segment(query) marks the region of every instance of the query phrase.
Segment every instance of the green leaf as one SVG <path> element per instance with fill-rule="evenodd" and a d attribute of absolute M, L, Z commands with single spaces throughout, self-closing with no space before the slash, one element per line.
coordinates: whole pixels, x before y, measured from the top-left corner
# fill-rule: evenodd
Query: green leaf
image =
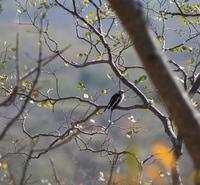
<path fill-rule="evenodd" d="M 11 48 L 11 51 L 15 52 L 16 50 L 16 48 Z"/>
<path fill-rule="evenodd" d="M 103 115 L 103 112 L 99 111 L 98 112 L 97 110 L 96 115 L 99 116 Z"/>
<path fill-rule="evenodd" d="M 126 137 L 130 139 L 131 137 L 132 139 L 133 133 L 132 129 L 130 132 L 129 130 L 126 134 Z"/>
<path fill-rule="evenodd" d="M 193 57 L 191 58 L 185 62 L 187 63 L 185 64 L 191 65 L 195 63 L 195 59 Z"/>
<path fill-rule="evenodd" d="M 89 0 L 85 0 L 83 1 L 85 5 L 87 5 L 91 2 Z"/>
<path fill-rule="evenodd" d="M 147 78 L 147 76 L 145 75 L 140 76 L 136 81 L 135 79 L 134 83 L 137 84 L 141 82 L 144 82 Z"/>

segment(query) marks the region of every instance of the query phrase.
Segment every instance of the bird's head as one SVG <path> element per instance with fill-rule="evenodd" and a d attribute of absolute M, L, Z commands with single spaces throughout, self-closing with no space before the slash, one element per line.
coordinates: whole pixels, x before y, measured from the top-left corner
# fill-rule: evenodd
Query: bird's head
<path fill-rule="evenodd" d="M 124 92 L 123 90 L 119 90 L 118 92 L 121 96 Z"/>

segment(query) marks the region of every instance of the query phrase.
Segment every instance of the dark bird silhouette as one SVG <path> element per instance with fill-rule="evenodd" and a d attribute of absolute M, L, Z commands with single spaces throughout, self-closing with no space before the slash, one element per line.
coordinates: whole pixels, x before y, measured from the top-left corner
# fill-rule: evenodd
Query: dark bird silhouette
<path fill-rule="evenodd" d="M 111 109 L 111 112 L 123 101 L 124 97 L 124 91 L 123 90 L 119 90 L 117 93 L 112 96 L 108 104 L 104 110 L 104 113 L 107 109 Z"/>

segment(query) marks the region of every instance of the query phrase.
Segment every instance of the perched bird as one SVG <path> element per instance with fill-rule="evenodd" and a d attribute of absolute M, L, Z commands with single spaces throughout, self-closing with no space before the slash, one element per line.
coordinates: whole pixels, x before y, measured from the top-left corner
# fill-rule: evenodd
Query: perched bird
<path fill-rule="evenodd" d="M 119 90 L 117 93 L 112 96 L 108 104 L 104 110 L 104 113 L 107 109 L 111 109 L 111 112 L 123 101 L 124 97 L 124 91 L 123 90 Z"/>

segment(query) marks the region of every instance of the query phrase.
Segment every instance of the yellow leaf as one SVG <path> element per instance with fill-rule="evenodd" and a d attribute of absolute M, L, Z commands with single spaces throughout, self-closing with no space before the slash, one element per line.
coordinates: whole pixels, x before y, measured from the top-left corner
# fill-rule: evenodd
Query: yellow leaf
<path fill-rule="evenodd" d="M 88 19 L 86 20 L 88 24 L 93 25 L 94 23 L 95 22 L 91 19 Z"/>
<path fill-rule="evenodd" d="M 92 11 L 91 10 L 88 14 L 88 16 L 92 17 L 93 15 L 94 17 L 94 12 Z"/>
<path fill-rule="evenodd" d="M 153 153 L 155 153 L 157 158 L 158 159 L 159 159 L 162 164 L 167 168 L 170 168 L 171 166 L 175 161 L 175 159 L 173 153 L 169 147 L 161 143 L 156 144 L 153 148 Z"/>
<path fill-rule="evenodd" d="M 87 5 L 91 2 L 89 0 L 85 0 L 83 1 L 85 5 Z"/>
<path fill-rule="evenodd" d="M 76 57 L 78 58 L 76 59 L 81 59 L 83 57 L 83 53 L 77 53 Z"/>
<path fill-rule="evenodd" d="M 2 165 L 3 170 L 4 169 L 8 169 L 8 163 L 7 162 L 3 162 Z"/>
<path fill-rule="evenodd" d="M 31 89 L 32 85 L 32 82 L 28 80 L 23 80 L 22 82 L 22 86 L 27 87 L 25 88 Z"/>

